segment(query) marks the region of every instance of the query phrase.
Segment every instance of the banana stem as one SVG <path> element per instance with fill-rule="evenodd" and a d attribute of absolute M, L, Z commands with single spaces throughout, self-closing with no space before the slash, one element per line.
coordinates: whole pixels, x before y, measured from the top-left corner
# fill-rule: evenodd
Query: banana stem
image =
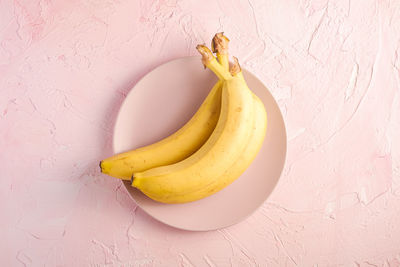
<path fill-rule="evenodd" d="M 222 65 L 222 67 L 228 70 L 229 70 L 229 62 L 228 55 L 222 54 L 217 53 L 217 58 L 218 62 Z"/>
<path fill-rule="evenodd" d="M 225 68 L 220 64 L 212 53 L 210 49 L 204 45 L 198 45 L 196 48 L 202 56 L 202 62 L 204 66 L 208 68 L 216 74 L 220 80 L 228 80 L 232 78 L 232 75 L 229 73 L 228 69 Z"/>
<path fill-rule="evenodd" d="M 240 77 L 239 78 L 244 80 L 243 73 L 237 58 L 235 57 L 233 57 L 234 61 L 230 67 L 230 70 L 229 70 L 232 76 L 236 77 Z"/>
<path fill-rule="evenodd" d="M 212 41 L 211 45 L 213 53 L 216 53 L 217 55 L 218 62 L 227 70 L 229 70 L 229 59 L 228 48 L 229 40 L 222 32 L 215 34 L 215 35 Z"/>
<path fill-rule="evenodd" d="M 214 58 L 214 59 L 209 62 L 209 63 L 205 65 L 218 76 L 220 80 L 228 80 L 232 78 L 231 74 Z"/>

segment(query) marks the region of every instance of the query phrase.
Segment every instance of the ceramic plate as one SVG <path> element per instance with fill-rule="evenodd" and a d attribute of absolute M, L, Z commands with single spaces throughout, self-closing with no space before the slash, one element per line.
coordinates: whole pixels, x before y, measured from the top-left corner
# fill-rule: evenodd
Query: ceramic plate
<path fill-rule="evenodd" d="M 134 201 L 147 213 L 154 218 L 170 226 L 186 230 L 199 231 L 214 230 L 234 224 L 244 219 L 254 212 L 268 197 L 279 179 L 284 164 L 286 152 L 286 133 L 283 118 L 276 102 L 264 84 L 248 71 L 244 70 L 244 75 L 249 87 L 263 102 L 266 108 L 268 117 L 268 124 L 267 133 L 262 148 L 250 167 L 233 183 L 219 192 L 201 200 L 183 204 L 164 204 L 156 202 L 147 197 L 138 190 L 130 186 L 129 182 L 124 182 L 126 188 Z M 171 61 L 156 68 L 140 80 L 128 94 L 121 107 L 115 124 L 113 140 L 113 147 L 115 154 L 155 142 L 173 133 L 187 122 L 196 111 L 210 90 L 217 80 L 214 74 L 208 70 L 204 70 L 199 57 L 188 57 Z"/>

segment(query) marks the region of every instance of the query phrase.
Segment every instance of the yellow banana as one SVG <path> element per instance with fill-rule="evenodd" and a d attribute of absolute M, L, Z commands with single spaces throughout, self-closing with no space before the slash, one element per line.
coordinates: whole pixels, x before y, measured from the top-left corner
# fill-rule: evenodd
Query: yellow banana
<path fill-rule="evenodd" d="M 130 180 L 133 173 L 156 167 L 175 163 L 180 161 L 189 156 L 199 149 L 206 141 L 213 131 L 217 123 L 219 117 L 221 101 L 221 97 L 222 81 L 218 81 L 214 86 L 196 113 L 183 127 L 173 134 L 160 141 L 153 144 L 115 155 L 100 162 L 101 171 L 111 176 L 125 180 Z"/>
<path fill-rule="evenodd" d="M 204 145 L 191 156 L 175 164 L 155 168 L 142 172 L 135 172 L 132 177 L 132 185 L 154 200 L 166 203 L 182 203 L 197 200 L 208 196 L 220 190 L 238 178 L 250 164 L 258 152 L 264 140 L 267 122 L 267 118 L 263 104 L 248 88 L 239 69 L 235 68 L 231 75 L 215 58 L 206 46 L 198 46 L 198 50 L 203 56 L 203 64 L 215 72 L 218 76 L 224 80 L 222 91 L 221 107 L 220 116 L 214 131 Z"/>
<path fill-rule="evenodd" d="M 220 79 L 211 91 L 199 109 L 189 122 L 174 134 L 154 144 L 116 155 L 110 158 L 103 160 L 100 164 L 102 172 L 121 179 L 127 180 L 131 178 L 132 185 L 154 200 L 166 203 L 183 203 L 201 199 L 221 190 L 238 178 L 249 166 L 256 156 L 263 143 L 267 127 L 267 115 L 263 104 L 260 100 L 247 86 L 236 58 L 232 66 L 229 66 L 228 53 L 228 39 L 221 33 L 217 33 L 213 39 L 212 44 L 212 50 L 216 53 L 217 59 L 206 46 L 202 45 L 197 46 L 198 51 L 202 54 L 202 61 L 204 65 L 215 73 Z"/>
<path fill-rule="evenodd" d="M 186 158 L 192 154 L 202 146 L 210 136 L 216 125 L 220 114 L 222 82 L 220 79 L 214 86 L 207 97 L 193 117 L 179 130 L 168 137 L 153 144 L 115 155 L 100 162 L 101 171 L 104 173 L 114 177 L 126 180 L 130 180 L 133 173 L 142 171 L 159 166 L 172 164 L 180 161 Z M 222 66 L 221 68 L 226 70 L 224 73 L 229 75 L 228 47 L 229 39 L 225 37 L 222 33 L 217 33 L 212 40 L 212 45 Z"/>
<path fill-rule="evenodd" d="M 221 111 L 219 120 L 214 131 L 204 145 L 192 155 L 184 160 L 174 164 L 155 168 L 142 172 L 133 173 L 133 181 L 132 185 L 140 190 L 152 199 L 166 203 L 179 203 L 177 196 L 184 195 L 188 196 L 190 193 L 200 190 L 220 177 L 239 157 L 244 150 L 252 130 L 254 118 L 254 104 L 253 97 L 250 91 L 244 90 L 236 84 L 234 80 L 229 80 L 224 83 L 222 91 Z"/>
<path fill-rule="evenodd" d="M 221 190 L 236 180 L 251 164 L 261 148 L 266 133 L 267 125 L 267 117 L 264 106 L 258 97 L 254 95 L 255 115 L 255 119 L 253 125 L 253 130 L 246 147 L 234 164 L 228 168 L 226 170 L 220 177 L 216 177 L 208 184 L 200 188 L 189 193 L 181 194 L 177 194 L 173 196 L 173 201 L 167 203 L 182 203 L 189 202 L 201 199 L 211 195 Z"/>

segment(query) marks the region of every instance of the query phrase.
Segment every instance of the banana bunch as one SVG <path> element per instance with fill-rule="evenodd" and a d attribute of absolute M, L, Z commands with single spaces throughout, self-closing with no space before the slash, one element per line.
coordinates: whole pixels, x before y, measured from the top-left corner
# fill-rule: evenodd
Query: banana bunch
<path fill-rule="evenodd" d="M 243 76 L 238 60 L 234 57 L 234 63 L 229 64 L 228 49 L 229 39 L 221 33 L 217 33 L 214 37 L 211 45 L 212 51 L 203 44 L 196 47 L 202 56 L 202 64 L 217 75 L 219 80 L 214 86 L 194 116 L 178 131 L 162 140 L 151 145 L 115 155 L 100 162 L 101 171 L 111 176 L 125 180 L 131 180 L 131 184 L 153 200 L 165 203 L 184 203 L 201 199 L 219 191 L 237 179 L 248 167 L 254 159 L 261 147 L 266 133 L 267 125 L 267 115 L 263 103 L 248 87 Z"/>

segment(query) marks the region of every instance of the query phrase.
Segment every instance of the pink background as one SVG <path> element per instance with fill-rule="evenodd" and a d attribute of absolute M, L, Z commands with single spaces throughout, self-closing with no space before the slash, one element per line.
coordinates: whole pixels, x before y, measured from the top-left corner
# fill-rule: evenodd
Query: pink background
<path fill-rule="evenodd" d="M 164 1 L 82 0 L 64 1 L 0 0 L 0 266 L 296 266 L 400 266 L 400 2 L 396 0 L 366 0 L 238 1 Z M 112 131 L 117 112 L 127 93 L 142 76 L 160 64 L 175 58 L 196 54 L 196 43 L 208 43 L 216 31 L 224 31 L 231 38 L 231 50 L 241 61 L 244 66 L 265 82 L 278 102 L 285 119 L 288 135 L 288 157 L 282 177 L 271 197 L 247 220 L 226 229 L 210 232 L 186 232 L 168 227 L 147 216 L 131 201 L 120 181 L 99 174 L 98 160 L 111 154 Z"/>

